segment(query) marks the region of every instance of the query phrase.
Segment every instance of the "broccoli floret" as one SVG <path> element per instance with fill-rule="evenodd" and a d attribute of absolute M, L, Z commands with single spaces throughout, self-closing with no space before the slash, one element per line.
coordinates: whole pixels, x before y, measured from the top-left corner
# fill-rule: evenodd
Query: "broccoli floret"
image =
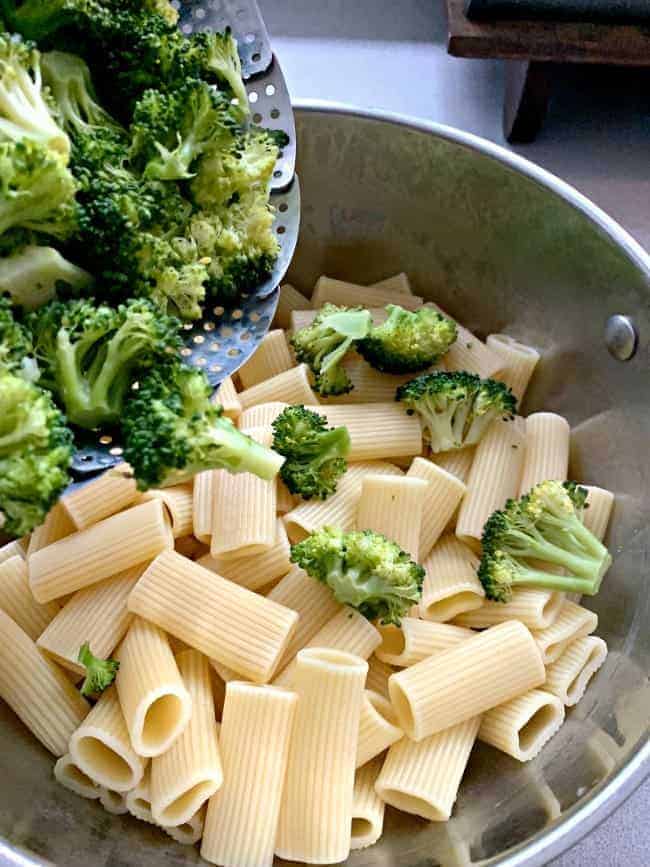
<path fill-rule="evenodd" d="M 54 299 L 57 289 L 69 291 L 76 293 L 88 288 L 93 284 L 92 275 L 67 260 L 53 247 L 28 245 L 12 255 L 0 258 L 0 291 L 8 292 L 14 304 L 29 312 Z"/>
<path fill-rule="evenodd" d="M 183 64 L 187 72 L 195 76 L 211 81 L 216 81 L 221 88 L 226 90 L 233 101 L 240 118 L 248 116 L 249 110 L 249 103 L 242 76 L 241 64 L 237 48 L 237 44 L 228 27 L 223 33 L 205 32 L 194 34 L 187 40 L 186 50 L 183 54 Z"/>
<path fill-rule="evenodd" d="M 8 33 L 0 33 L 0 137 L 14 142 L 26 139 L 43 145 L 59 153 L 63 160 L 67 161 L 70 151 L 70 143 L 66 134 L 56 124 L 42 90 L 39 52 L 32 43 L 18 41 Z"/>
<path fill-rule="evenodd" d="M 8 296 L 0 294 L 0 371 L 9 371 L 29 382 L 37 382 L 40 373 L 35 358 L 31 338 L 28 331 L 14 319 L 11 302 Z"/>
<path fill-rule="evenodd" d="M 273 423 L 273 448 L 286 459 L 279 474 L 291 493 L 300 494 L 305 499 L 317 498 L 325 499 L 336 491 L 338 481 L 347 468 L 346 458 L 350 448 L 350 437 L 346 427 L 328 428 L 324 417 L 299 405 L 286 407 Z"/>
<path fill-rule="evenodd" d="M 407 615 L 411 607 L 419 601 L 425 570 L 396 544 L 380 534 L 367 530 L 345 533 L 338 528 L 324 527 L 291 548 L 291 560 L 313 577 L 328 585 L 340 603 L 349 605 L 371 620 L 380 619 L 382 623 L 399 625 L 402 617 Z"/>
<path fill-rule="evenodd" d="M 153 371 L 140 382 L 139 387 L 125 407 L 122 428 L 125 443 L 124 458 L 132 466 L 139 489 L 177 484 L 204 470 L 221 468 L 233 473 L 249 472 L 269 481 L 276 476 L 284 460 L 280 455 L 256 442 L 240 431 L 224 416 L 221 408 L 210 403 L 211 389 L 204 373 L 179 363 L 175 363 Z"/>
<path fill-rule="evenodd" d="M 0 370 L 0 528 L 11 537 L 23 536 L 42 523 L 46 515 L 70 481 L 68 470 L 72 456 L 72 436 L 61 413 L 55 406 L 49 394 L 37 386 L 10 372 Z"/>
<path fill-rule="evenodd" d="M 372 327 L 367 337 L 357 343 L 356 349 L 372 367 L 383 372 L 393 374 L 402 374 L 424 370 L 436 362 L 450 347 L 456 339 L 457 331 L 455 322 L 431 308 L 423 307 L 413 313 L 396 305 L 387 305 L 388 318 L 380 325 Z"/>
<path fill-rule="evenodd" d="M 409 414 L 419 413 L 424 433 L 433 453 L 461 448 L 477 444 L 493 420 L 498 417 L 511 420 L 516 412 L 516 399 L 504 383 L 490 379 L 481 379 L 478 375 L 462 371 L 452 372 L 438 372 L 422 375 L 400 386 L 396 392 L 396 400 L 403 402 Z"/>
<path fill-rule="evenodd" d="M 87 696 L 103 692 L 114 680 L 120 665 L 119 661 L 110 658 L 105 660 L 95 656 L 90 649 L 89 643 L 85 642 L 80 648 L 77 661 L 82 664 L 86 670 L 85 678 L 80 689 L 81 694 Z"/>
<path fill-rule="evenodd" d="M 522 585 L 592 595 L 598 592 L 602 579 L 613 559 L 603 544 L 585 527 L 580 518 L 587 492 L 572 482 L 544 481 L 518 500 L 509 500 L 503 510 L 495 511 L 485 524 L 482 539 L 482 556 L 478 573 L 485 590 L 487 598 L 504 602 L 510 599 L 513 587 Z M 564 574 L 543 571 L 544 564 L 563 568 Z"/>
<path fill-rule="evenodd" d="M 74 197 L 76 189 L 75 181 L 60 155 L 33 141 L 26 140 L 18 142 L 0 142 L 0 235 L 12 229 L 24 229 L 64 240 L 70 237 L 77 227 L 77 209 Z"/>
<path fill-rule="evenodd" d="M 28 324 L 32 331 L 36 356 L 43 373 L 42 383 L 56 394 L 72 423 L 84 428 L 93 429 L 102 425 L 114 425 L 119 421 L 128 391 L 137 376 L 157 363 L 169 361 L 169 356 L 180 344 L 179 333 L 180 323 L 175 319 L 164 316 L 152 302 L 142 299 L 132 300 L 116 308 L 96 304 L 91 300 L 52 303 L 28 316 Z"/>
<path fill-rule="evenodd" d="M 131 129 L 132 139 L 130 158 L 133 165 L 146 177 L 169 181 L 187 179 L 193 176 L 191 168 L 201 154 L 216 143 L 228 143 L 232 139 L 236 123 L 230 103 L 226 97 L 202 80 L 189 80 L 173 92 L 147 91 L 136 105 Z"/>
<path fill-rule="evenodd" d="M 315 376 L 315 388 L 321 395 L 332 395 L 341 394 L 351 391 L 353 386 L 342 364 L 344 357 L 357 341 L 367 336 L 371 325 L 371 316 L 369 311 L 362 308 L 348 308 L 326 303 L 320 310 L 310 325 L 295 332 L 291 339 L 297 360 L 308 364 Z"/>

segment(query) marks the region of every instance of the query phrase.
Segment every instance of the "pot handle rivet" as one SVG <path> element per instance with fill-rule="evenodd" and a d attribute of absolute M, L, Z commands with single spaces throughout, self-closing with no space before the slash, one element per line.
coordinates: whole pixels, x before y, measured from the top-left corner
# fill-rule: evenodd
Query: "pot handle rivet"
<path fill-rule="evenodd" d="M 634 324 L 631 318 L 624 315 L 616 314 L 609 317 L 605 325 L 604 338 L 609 353 L 616 359 L 620 361 L 630 360 L 635 354 L 638 344 L 638 335 Z"/>

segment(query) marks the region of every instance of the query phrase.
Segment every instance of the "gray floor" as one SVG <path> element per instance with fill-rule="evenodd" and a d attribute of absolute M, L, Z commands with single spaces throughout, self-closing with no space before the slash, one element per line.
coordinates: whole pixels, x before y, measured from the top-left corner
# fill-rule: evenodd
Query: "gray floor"
<path fill-rule="evenodd" d="M 501 129 L 503 67 L 500 62 L 451 59 L 445 50 L 446 26 L 443 0 L 402 0 L 390 3 L 370 0 L 259 0 L 293 97 L 329 99 L 420 116 L 467 130 L 503 144 Z M 536 143 L 515 150 L 576 186 L 628 229 L 646 248 L 650 248 L 650 71 L 565 66 L 558 69 L 548 120 Z M 646 783 L 618 812 L 574 848 L 553 862 L 551 867 L 640 867 L 649 863 L 650 831 L 647 820 L 650 808 L 650 783 Z"/>

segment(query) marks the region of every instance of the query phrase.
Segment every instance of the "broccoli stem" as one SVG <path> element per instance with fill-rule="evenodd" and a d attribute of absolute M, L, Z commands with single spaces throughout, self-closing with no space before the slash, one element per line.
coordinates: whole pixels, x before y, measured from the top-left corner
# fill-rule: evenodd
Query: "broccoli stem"
<path fill-rule="evenodd" d="M 553 591 L 559 591 L 584 595 L 592 596 L 597 594 L 604 574 L 609 566 L 609 562 L 605 562 L 597 577 L 590 579 L 564 575 L 528 568 L 518 577 L 514 577 L 511 582 L 511 586 L 532 586 L 536 588 L 541 588 Z"/>
<path fill-rule="evenodd" d="M 584 547 L 574 546 L 576 553 L 566 550 L 566 546 L 571 534 L 565 530 L 558 539 L 565 547 L 561 547 L 548 540 L 547 533 L 543 537 L 537 533 L 538 538 L 527 533 L 512 531 L 511 538 L 519 538 L 522 543 L 522 549 L 509 551 L 513 556 L 538 559 L 562 567 L 575 576 L 599 583 L 611 563 L 612 559 L 606 548 L 599 543 L 596 551 L 592 541 L 593 535 L 589 533 L 590 539 L 584 539 L 589 544 L 586 551 Z"/>

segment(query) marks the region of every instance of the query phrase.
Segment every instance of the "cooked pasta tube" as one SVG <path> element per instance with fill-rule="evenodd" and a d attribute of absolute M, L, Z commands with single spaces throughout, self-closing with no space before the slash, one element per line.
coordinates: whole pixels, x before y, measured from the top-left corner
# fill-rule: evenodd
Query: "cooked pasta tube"
<path fill-rule="evenodd" d="M 220 737 L 224 764 L 225 784 L 209 801 L 201 852 L 205 860 L 226 867 L 272 867 L 273 856 L 292 733 L 298 698 L 296 693 L 274 687 L 234 682 L 228 684 Z"/>
<path fill-rule="evenodd" d="M 103 787 L 118 792 L 127 792 L 138 784 L 144 774 L 145 762 L 132 748 L 127 727 L 124 719 L 115 687 L 111 685 L 102 695 L 86 718 L 70 737 L 69 751 L 75 764 L 90 778 Z"/>
<path fill-rule="evenodd" d="M 315 501 L 301 502 L 283 518 L 290 541 L 294 543 L 299 542 L 311 533 L 325 526 L 336 526 L 347 532 L 354 528 L 358 504 L 361 496 L 363 479 L 366 475 L 377 474 L 401 476 L 403 471 L 386 462 L 377 461 L 353 464 L 349 464 L 347 471 L 339 481 L 336 492 L 324 501 Z"/>
<path fill-rule="evenodd" d="M 311 299 L 311 306 L 316 309 L 320 308 L 326 303 L 331 303 L 337 305 L 371 307 L 382 307 L 388 304 L 395 303 L 395 289 L 391 286 L 385 287 L 375 285 L 370 287 L 338 280 L 325 276 L 321 276 L 316 283 Z M 407 310 L 415 310 L 422 306 L 423 298 L 400 292 L 398 303 Z"/>
<path fill-rule="evenodd" d="M 489 348 L 469 330 L 456 321 L 457 331 L 457 339 L 444 356 L 445 363 L 448 370 L 470 371 L 477 374 L 483 378 L 493 377 L 502 365 L 501 358 Z M 454 319 L 437 304 L 429 302 L 428 306 L 432 306 L 449 318 Z"/>
<path fill-rule="evenodd" d="M 499 356 L 502 360 L 501 366 L 494 376 L 508 385 L 519 402 L 522 400 L 541 354 L 535 349 L 520 342 L 505 334 L 492 334 L 487 337 L 486 344 L 490 351 Z"/>
<path fill-rule="evenodd" d="M 83 720 L 89 710 L 89 706 L 62 671 L 53 663 L 41 654 L 33 641 L 4 611 L 0 610 L 0 696 L 46 748 L 56 756 L 63 756 L 68 750 L 68 742 L 72 733 Z"/>
<path fill-rule="evenodd" d="M 238 396 L 243 412 L 253 406 L 270 402 L 285 402 L 289 404 L 318 404 L 318 398 L 311 386 L 309 378 L 309 369 L 306 364 L 300 364 L 240 392 Z"/>
<path fill-rule="evenodd" d="M 418 549 L 415 556 L 418 562 L 422 562 L 429 554 L 457 509 L 466 491 L 466 486 L 453 474 L 443 469 L 438 465 L 422 457 L 415 457 L 407 473 L 407 478 L 419 479 L 428 483 L 422 509 L 422 520 L 419 537 Z"/>
<path fill-rule="evenodd" d="M 370 530 L 382 534 L 398 544 L 400 548 L 410 554 L 414 560 L 418 560 L 424 504 L 429 490 L 429 484 L 422 479 L 404 476 L 370 475 L 363 476 L 361 494 L 357 508 L 356 523 L 357 530 Z"/>
<path fill-rule="evenodd" d="M 520 417 L 508 422 L 498 418 L 493 421 L 477 447 L 467 481 L 467 490 L 460 507 L 456 528 L 456 534 L 460 540 L 474 548 L 479 546 L 484 524 L 494 511 L 503 507 L 507 499 L 517 496 L 525 449 L 525 431 L 523 421 Z"/>
<path fill-rule="evenodd" d="M 63 496 L 60 502 L 70 518 L 74 527 L 78 530 L 84 529 L 130 506 L 136 501 L 138 494 L 135 481 L 128 465 L 121 463 L 86 484 Z"/>
<path fill-rule="evenodd" d="M 277 479 L 277 495 L 276 510 L 278 515 L 283 515 L 291 511 L 299 501 L 299 497 L 293 496 L 279 476 Z"/>
<path fill-rule="evenodd" d="M 126 792 L 118 792 L 109 788 L 100 786 L 99 788 L 100 794 L 99 800 L 101 804 L 108 813 L 115 815 L 123 815 L 129 812 L 126 803 Z"/>
<path fill-rule="evenodd" d="M 553 413 L 539 412 L 529 415 L 525 420 L 526 447 L 521 479 L 519 485 L 519 497 L 527 493 L 536 485 L 545 480 L 566 480 L 568 472 L 570 435 L 570 426 L 564 417 Z"/>
<path fill-rule="evenodd" d="M 126 633 L 132 619 L 126 604 L 128 596 L 144 570 L 144 566 L 140 565 L 76 593 L 56 615 L 37 640 L 38 646 L 61 665 L 80 676 L 84 674 L 85 668 L 78 660 L 80 648 L 87 641 L 94 656 L 101 658 L 109 657 Z"/>
<path fill-rule="evenodd" d="M 232 379 L 229 375 L 222 380 L 213 398 L 213 402 L 221 407 L 225 416 L 236 422 L 242 411 L 242 407 Z"/>
<path fill-rule="evenodd" d="M 462 778 L 480 726 L 481 716 L 474 716 L 416 742 L 405 737 L 390 748 L 375 786 L 378 795 L 385 802 L 402 811 L 420 816 L 431 821 L 446 821 L 450 818 Z"/>
<path fill-rule="evenodd" d="M 172 552 L 165 552 L 148 567 L 129 597 L 128 606 L 131 611 L 149 620 L 210 658 L 238 672 L 244 677 L 256 682 L 268 680 L 286 649 L 298 619 L 296 612 L 241 587 Z"/>
<path fill-rule="evenodd" d="M 180 652 L 176 659 L 186 688 L 191 697 L 192 712 L 189 724 L 167 751 L 151 760 L 151 809 L 155 821 L 162 826 L 177 826 L 190 821 L 192 817 L 223 783 L 223 773 L 217 737 L 217 726 L 211 684 L 210 666 L 207 659 L 194 649 Z"/>
<path fill-rule="evenodd" d="M 374 283 L 369 288 L 388 290 L 400 294 L 413 294 L 408 276 L 403 272 L 401 272 Z"/>
<path fill-rule="evenodd" d="M 277 484 L 275 479 L 265 480 L 248 472 L 232 474 L 226 470 L 217 470 L 213 482 L 211 555 L 216 558 L 238 558 L 259 554 L 272 549 L 276 541 L 277 523 Z M 246 431 L 256 440 L 270 445 L 270 433 L 259 429 Z"/>
<path fill-rule="evenodd" d="M 481 608 L 485 595 L 483 587 L 477 577 L 478 559 L 473 551 L 454 536 L 449 535 L 443 537 L 437 542 L 424 562 L 425 573 L 420 604 L 420 616 L 426 620 L 437 622 L 445 622 L 465 613 Z"/>
<path fill-rule="evenodd" d="M 243 365 L 238 369 L 238 375 L 243 389 L 248 389 L 294 367 L 294 362 L 290 354 L 284 330 L 276 329 L 267 332 L 255 351 Z"/>
<path fill-rule="evenodd" d="M 289 326 L 290 332 L 294 333 L 306 327 L 311 324 L 317 315 L 318 311 L 314 309 L 296 309 L 291 311 L 289 319 L 290 319 L 290 324 Z"/>
<path fill-rule="evenodd" d="M 378 693 L 386 698 L 389 698 L 388 681 L 394 670 L 391 666 L 380 660 L 373 654 L 368 660 L 369 669 L 366 684 L 367 690 L 371 690 Z"/>
<path fill-rule="evenodd" d="M 215 558 L 210 555 L 203 556 L 197 562 L 206 568 L 248 589 L 256 591 L 278 578 L 284 576 L 291 569 L 290 552 L 290 547 L 283 521 L 276 519 L 276 531 L 275 542 L 272 548 L 262 552 L 239 558 Z"/>
<path fill-rule="evenodd" d="M 281 401 L 269 401 L 269 402 L 256 405 L 244 410 L 238 421 L 238 427 L 243 430 L 259 428 L 271 428 L 273 422 L 289 404 Z"/>
<path fill-rule="evenodd" d="M 389 693 L 401 727 L 410 738 L 419 741 L 430 735 L 480 714 L 542 684 L 545 678 L 545 672 L 540 653 L 530 632 L 519 621 L 509 621 L 488 629 L 391 676 L 389 683 Z"/>
<path fill-rule="evenodd" d="M 352 609 L 344 607 L 305 643 L 304 648 L 326 648 L 349 653 L 367 660 L 381 642 L 381 635 L 372 623 Z M 297 662 L 297 655 L 273 680 L 275 685 L 291 688 L 293 684 Z"/>
<path fill-rule="evenodd" d="M 98 799 L 101 793 L 99 786 L 78 768 L 69 753 L 67 753 L 58 759 L 54 766 L 54 776 L 56 780 L 71 791 L 80 796 L 91 800 Z"/>
<path fill-rule="evenodd" d="M 27 565 L 23 557 L 17 555 L 0 564 L 0 608 L 35 642 L 60 610 L 58 605 L 54 602 L 39 604 L 33 597 L 29 586 Z"/>
<path fill-rule="evenodd" d="M 389 625 L 377 627 L 382 637 L 382 643 L 374 653 L 378 659 L 392 666 L 403 668 L 416 664 L 436 653 L 454 646 L 476 634 L 472 630 L 445 623 L 428 622 L 411 617 L 403 619 L 400 627 Z"/>
<path fill-rule="evenodd" d="M 166 507 L 170 521 L 173 535 L 175 539 L 190 535 L 193 531 L 193 482 L 186 483 L 161 489 L 150 489 L 142 495 L 141 501 L 146 501 L 154 499 L 160 499 Z"/>
<path fill-rule="evenodd" d="M 330 427 L 346 426 L 350 436 L 350 450 L 348 456 L 350 462 L 357 462 L 420 455 L 422 451 L 422 434 L 420 422 L 416 416 L 407 415 L 398 403 L 365 403 L 349 405 L 332 404 L 306 407 L 326 417 Z"/>
<path fill-rule="evenodd" d="M 325 864 L 343 862 L 350 852 L 353 797 L 357 736 L 368 663 L 354 655 L 324 648 L 304 649 L 298 654 L 293 687 L 298 696 L 293 735 L 291 741 L 275 851 L 278 856 L 290 860 Z"/>
<path fill-rule="evenodd" d="M 280 286 L 278 304 L 272 326 L 280 328 L 289 329 L 291 326 L 291 312 L 294 310 L 305 310 L 311 307 L 311 301 L 307 298 L 290 284 L 285 283 Z"/>
<path fill-rule="evenodd" d="M 26 559 L 26 551 L 21 542 L 21 540 L 13 540 L 0 547 L 0 565 L 10 559 L 16 556 L 20 556 L 23 560 Z"/>
<path fill-rule="evenodd" d="M 151 762 L 146 767 L 142 778 L 135 788 L 126 793 L 125 797 L 125 801 L 127 809 L 135 818 L 150 824 L 157 824 L 153 817 L 151 807 Z"/>
<path fill-rule="evenodd" d="M 163 830 L 173 839 L 177 842 L 184 845 L 193 845 L 199 841 L 203 835 L 206 808 L 204 807 L 192 816 L 189 821 L 175 827 L 163 827 Z"/>
<path fill-rule="evenodd" d="M 383 752 L 403 737 L 403 731 L 397 726 L 397 720 L 390 701 L 378 693 L 365 689 L 359 724 L 356 759 L 356 768 L 361 767 Z"/>
<path fill-rule="evenodd" d="M 560 592 L 522 588 L 514 588 L 509 602 L 505 603 L 485 600 L 480 608 L 460 614 L 454 618 L 454 624 L 471 628 L 482 629 L 510 620 L 519 620 L 531 630 L 540 630 L 549 627 L 557 617 L 564 601 L 564 594 Z"/>
<path fill-rule="evenodd" d="M 607 645 L 601 638 L 592 635 L 579 638 L 569 643 L 560 657 L 546 668 L 546 680 L 543 689 L 555 695 L 567 706 L 574 706 L 582 698 L 591 679 L 605 661 L 607 654 Z"/>
<path fill-rule="evenodd" d="M 213 502 L 217 470 L 208 470 L 195 474 L 193 488 L 193 534 L 198 540 L 209 545 L 212 534 L 212 522 Z"/>
<path fill-rule="evenodd" d="M 583 521 L 585 526 L 602 542 L 606 534 L 609 521 L 614 503 L 614 494 L 608 490 L 595 486 L 586 485 L 585 487 L 588 492 L 586 500 L 586 507 L 583 514 Z"/>
<path fill-rule="evenodd" d="M 351 835 L 351 850 L 364 849 L 376 843 L 382 835 L 385 807 L 384 803 L 375 791 L 375 784 L 382 767 L 383 761 L 382 757 L 378 757 L 356 770 L 353 794 Z"/>
<path fill-rule="evenodd" d="M 117 653 L 120 664 L 116 677 L 116 686 L 125 722 L 129 732 L 132 746 L 137 754 L 144 757 L 158 756 L 170 748 L 187 726 L 192 714 L 192 700 L 180 674 L 166 635 L 160 628 L 140 617 L 135 617 Z"/>
<path fill-rule="evenodd" d="M 549 665 L 560 657 L 570 642 L 594 632 L 598 624 L 598 616 L 593 612 L 568 600 L 565 600 L 556 618 L 551 625 L 542 630 L 533 631 L 533 636 L 540 651 L 545 665 Z"/>
<path fill-rule="evenodd" d="M 476 447 L 472 446 L 466 448 L 437 453 L 432 458 L 439 467 L 449 473 L 457 477 L 461 482 L 466 483 L 474 457 Z"/>
<path fill-rule="evenodd" d="M 37 601 L 46 602 L 86 587 L 153 558 L 163 550 L 173 548 L 173 536 L 166 517 L 163 504 L 156 500 L 138 505 L 103 520 L 89 527 L 37 551 L 29 557 L 29 579 L 32 592 Z"/>
<path fill-rule="evenodd" d="M 75 532 L 75 525 L 60 501 L 50 509 L 43 524 L 35 528 L 30 535 L 27 551 L 27 557 L 29 558 L 38 551 Z"/>
<path fill-rule="evenodd" d="M 534 758 L 553 735 L 557 733 L 564 720 L 565 713 L 563 704 L 557 696 L 539 689 L 533 689 L 502 704 L 486 712 L 483 717 L 477 738 L 522 762 L 529 761 Z"/>
<path fill-rule="evenodd" d="M 385 403 L 394 400 L 396 389 L 413 378 L 413 374 L 400 375 L 386 374 L 376 370 L 367 362 L 356 354 L 352 354 L 343 362 L 343 366 L 352 384 L 352 389 L 347 393 L 323 399 L 323 404 L 333 403 L 344 404 L 369 403 Z"/>

